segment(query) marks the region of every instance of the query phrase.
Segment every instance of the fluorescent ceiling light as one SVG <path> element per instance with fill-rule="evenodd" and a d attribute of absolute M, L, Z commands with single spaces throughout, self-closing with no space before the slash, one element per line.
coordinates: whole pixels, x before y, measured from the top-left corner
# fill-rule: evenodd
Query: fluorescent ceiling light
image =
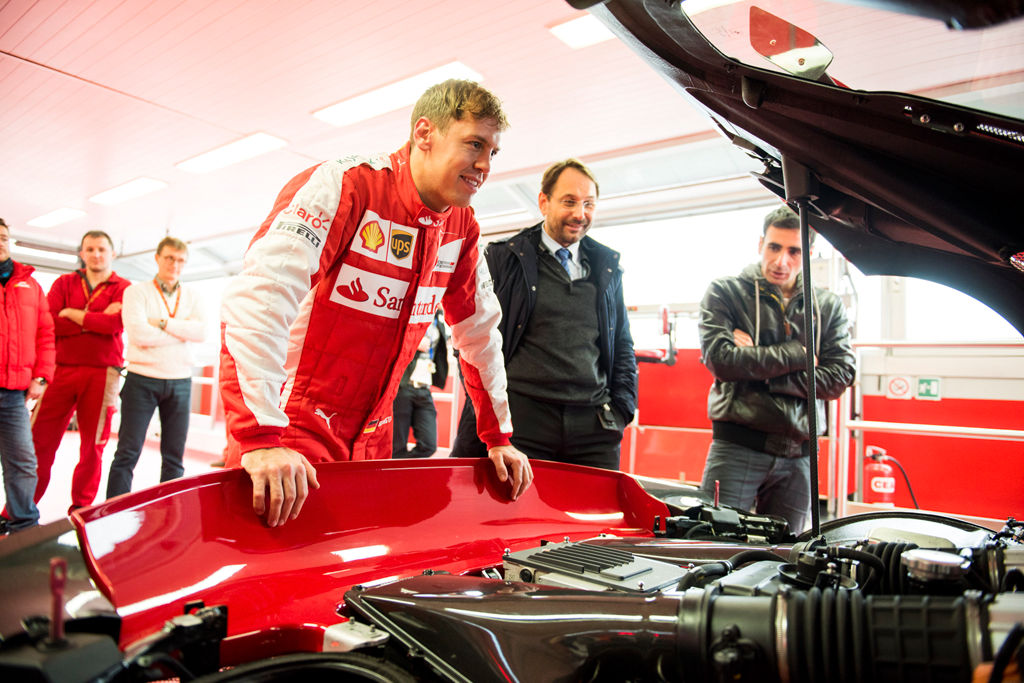
<path fill-rule="evenodd" d="M 287 141 L 265 133 L 256 133 L 249 136 L 191 158 L 176 164 L 176 168 L 193 173 L 205 173 L 243 161 L 286 146 Z"/>
<path fill-rule="evenodd" d="M 614 34 L 603 24 L 592 15 L 588 14 L 548 28 L 554 35 L 571 48 L 577 49 L 615 38 Z"/>
<path fill-rule="evenodd" d="M 390 84 L 313 112 L 313 116 L 327 123 L 338 126 L 344 126 L 364 120 L 414 104 L 427 88 L 443 81 L 454 78 L 479 82 L 483 80 L 483 76 L 456 60 L 442 66 Z"/>
<path fill-rule="evenodd" d="M 71 264 L 77 264 L 78 260 L 78 256 L 72 254 L 20 246 L 16 244 L 10 247 L 11 255 L 17 257 L 30 257 L 55 261 Z"/>
<path fill-rule="evenodd" d="M 61 208 L 27 221 L 27 225 L 35 227 L 47 228 L 68 222 L 86 215 L 84 211 L 68 208 Z"/>
<path fill-rule="evenodd" d="M 145 177 L 140 177 L 90 197 L 91 202 L 106 205 L 113 205 L 130 200 L 164 188 L 168 184 L 162 181 Z"/>
<path fill-rule="evenodd" d="M 521 225 L 527 223 L 536 223 L 538 217 L 525 210 L 520 211 L 511 211 L 477 217 L 478 224 L 483 229 L 493 228 L 501 226 L 514 225 Z"/>

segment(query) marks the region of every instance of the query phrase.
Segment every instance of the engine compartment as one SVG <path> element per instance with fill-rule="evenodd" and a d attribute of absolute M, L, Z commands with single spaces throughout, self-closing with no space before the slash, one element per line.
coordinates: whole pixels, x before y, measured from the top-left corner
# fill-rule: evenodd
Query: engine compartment
<path fill-rule="evenodd" d="M 831 543 L 823 537 L 770 546 L 723 544 L 720 540 L 642 539 L 604 536 L 580 542 L 558 541 L 503 556 L 500 578 L 486 571 L 479 576 L 426 575 L 368 588 L 358 587 L 346 594 L 345 606 L 354 616 L 391 635 L 388 647 L 374 646 L 391 662 L 399 651 L 420 653 L 434 674 L 444 680 L 820 681 L 968 681 L 981 671 L 1000 681 L 1014 652 L 1019 652 L 1024 611 L 1022 525 L 1012 520 L 999 534 L 980 533 L 981 542 L 959 547 L 953 540 L 978 534 L 951 525 L 944 536 L 935 536 L 932 519 L 916 532 L 900 531 L 908 519 L 892 516 L 904 523 L 886 527 L 886 518 L 876 520 L 877 537 Z M 908 540 L 880 540 L 901 536 L 932 542 L 928 549 Z"/>
<path fill-rule="evenodd" d="M 10 605 L 0 650 L 0 679 L 34 681 L 266 681 L 1017 681 L 1024 616 L 1024 524 L 1010 518 L 998 532 L 948 517 L 898 510 L 826 521 L 817 532 L 793 536 L 783 520 L 715 505 L 688 491 L 660 492 L 655 500 L 624 475 L 546 464 L 561 476 L 541 482 L 535 495 L 518 502 L 513 522 L 501 497 L 480 497 L 470 486 L 481 463 L 440 466 L 427 462 L 413 467 L 387 464 L 393 497 L 430 474 L 450 481 L 451 498 L 425 526 L 415 526 L 424 508 L 396 508 L 388 525 L 363 509 L 367 524 L 348 516 L 342 525 L 331 520 L 328 502 L 305 513 L 285 535 L 254 525 L 251 533 L 223 532 L 223 500 L 242 509 L 250 493 L 225 472 L 171 496 L 150 492 L 91 511 L 78 531 L 87 542 L 77 557 L 70 523 L 39 530 L 37 541 L 7 546 L 8 579 L 22 577 L 22 601 Z M 145 539 L 164 538 L 158 549 L 183 536 L 167 519 L 195 520 L 185 511 L 206 505 L 201 535 L 189 539 L 190 553 L 206 559 L 197 575 L 217 578 L 179 589 L 187 579 L 163 571 L 154 557 L 134 552 L 136 537 L 103 547 L 103 531 L 136 519 Z M 46 614 L 45 572 L 19 570 L 47 558 L 67 565 L 67 623 L 63 633 Z M 382 478 L 369 465 L 346 464 L 323 473 L 355 491 Z M 120 558 L 167 582 L 151 587 L 128 583 Z M 430 538 L 408 532 L 430 527 Z M 100 595 L 92 585 L 113 587 Z"/>

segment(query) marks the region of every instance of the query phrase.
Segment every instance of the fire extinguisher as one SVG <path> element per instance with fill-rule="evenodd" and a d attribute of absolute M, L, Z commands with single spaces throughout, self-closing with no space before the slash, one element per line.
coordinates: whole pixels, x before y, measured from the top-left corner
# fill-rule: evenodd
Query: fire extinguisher
<path fill-rule="evenodd" d="M 893 506 L 894 502 L 895 486 L 894 468 L 885 461 L 888 457 L 885 450 L 876 446 L 867 446 L 865 454 L 866 458 L 864 470 L 864 502 Z"/>
<path fill-rule="evenodd" d="M 900 470 L 915 508 L 920 509 L 906 472 L 897 459 L 889 456 L 883 448 L 875 446 L 868 446 L 865 453 L 866 461 L 864 472 L 864 502 L 893 506 L 896 481 L 894 475 L 894 468 L 887 463 L 892 462 Z"/>

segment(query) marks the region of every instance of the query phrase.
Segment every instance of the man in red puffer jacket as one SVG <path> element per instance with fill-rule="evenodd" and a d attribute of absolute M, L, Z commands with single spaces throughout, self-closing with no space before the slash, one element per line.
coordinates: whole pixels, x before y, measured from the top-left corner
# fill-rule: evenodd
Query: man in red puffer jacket
<path fill-rule="evenodd" d="M 0 361 L 0 463 L 2 467 L 6 505 L 5 513 L 0 520 L 0 535 L 37 525 L 39 516 L 33 497 L 36 486 L 36 457 L 32 439 L 26 399 L 38 399 L 53 376 L 55 360 L 54 326 L 46 299 L 39 284 L 30 276 L 35 269 L 10 259 L 8 225 L 0 218 L 0 348 L 4 349 Z"/>

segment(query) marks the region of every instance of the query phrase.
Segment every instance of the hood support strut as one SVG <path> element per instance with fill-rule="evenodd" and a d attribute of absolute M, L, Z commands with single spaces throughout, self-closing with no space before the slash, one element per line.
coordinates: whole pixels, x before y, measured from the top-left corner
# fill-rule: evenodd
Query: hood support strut
<path fill-rule="evenodd" d="M 793 160 L 785 154 L 781 157 L 786 200 L 797 207 L 800 220 L 803 297 L 805 309 L 805 343 L 807 388 L 808 432 L 812 537 L 818 537 L 820 533 L 819 491 L 818 484 L 818 454 L 815 361 L 816 322 L 814 318 L 810 258 L 810 229 L 808 221 L 810 203 L 816 199 L 815 182 L 809 168 Z M 797 533 L 804 530 L 792 530 Z"/>

